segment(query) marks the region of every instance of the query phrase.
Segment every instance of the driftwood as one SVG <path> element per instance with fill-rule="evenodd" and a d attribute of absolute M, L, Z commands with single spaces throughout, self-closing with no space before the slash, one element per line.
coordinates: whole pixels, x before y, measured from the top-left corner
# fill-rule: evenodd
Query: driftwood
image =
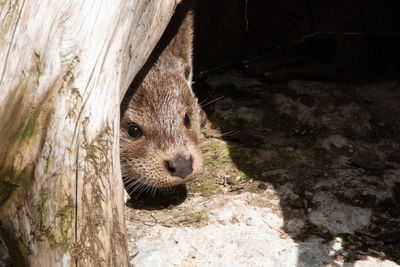
<path fill-rule="evenodd" d="M 1 142 L 0 151 L 0 231 L 8 246 L 15 265 L 44 266 L 128 266 L 128 258 L 125 239 L 123 188 L 120 172 L 118 131 L 119 127 L 119 103 L 130 83 L 147 58 L 160 37 L 172 15 L 178 1 L 172 0 L 124 0 L 102 1 L 93 0 L 41 1 L 12 1 L 0 1 L 0 138 Z"/>

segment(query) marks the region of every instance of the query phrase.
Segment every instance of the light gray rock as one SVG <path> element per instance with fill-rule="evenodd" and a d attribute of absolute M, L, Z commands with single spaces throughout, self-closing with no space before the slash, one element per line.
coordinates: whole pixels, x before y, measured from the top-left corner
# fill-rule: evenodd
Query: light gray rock
<path fill-rule="evenodd" d="M 398 267 L 399 265 L 391 261 L 387 260 L 382 260 L 368 256 L 366 258 L 358 261 L 353 264 L 348 264 L 349 266 L 360 267 L 369 267 L 373 266 L 386 267 Z"/>
<path fill-rule="evenodd" d="M 367 208 L 361 208 L 347 205 L 336 200 L 330 193 L 326 192 L 317 192 L 313 198 L 313 203 L 319 203 L 318 208 L 311 211 L 309 215 L 309 219 L 313 224 L 327 228 L 332 234 L 347 233 L 354 233 L 355 230 L 363 227 L 369 224 L 370 219 L 371 215 L 371 210 Z"/>
<path fill-rule="evenodd" d="M 348 140 L 344 137 L 340 135 L 332 135 L 325 139 L 320 141 L 321 143 L 321 147 L 322 147 L 329 151 L 331 150 L 331 146 L 338 148 L 342 148 L 344 146 L 348 143 Z"/>
<path fill-rule="evenodd" d="M 249 194 L 233 197 L 224 197 L 218 200 L 211 200 L 215 208 L 211 209 L 208 216 L 209 224 L 200 228 L 185 227 L 181 228 L 164 227 L 159 225 L 148 229 L 148 235 L 136 242 L 139 253 L 131 262 L 136 266 L 158 266 L 159 262 L 163 262 L 165 266 L 295 266 L 298 262 L 299 244 L 286 236 L 281 235 L 285 233 L 281 230 L 284 223 L 282 217 L 273 213 L 270 208 L 265 208 L 249 206 L 247 202 Z M 301 248 L 301 261 L 304 266 L 310 266 L 310 262 L 315 263 L 322 260 L 332 260 L 327 255 L 328 248 L 323 246 L 318 239 L 306 243 L 308 248 Z"/>
<path fill-rule="evenodd" d="M 336 261 L 332 256 L 340 254 L 344 249 L 334 242 L 327 243 L 318 238 L 313 238 L 303 242 L 295 242 L 282 228 L 286 224 L 291 228 L 301 228 L 305 223 L 298 218 L 289 222 L 284 221 L 282 213 L 275 210 L 279 203 L 272 203 L 270 207 L 265 205 L 257 206 L 249 205 L 264 195 L 249 193 L 244 193 L 236 196 L 226 196 L 218 195 L 209 200 L 196 198 L 187 200 L 182 206 L 190 207 L 195 203 L 197 208 L 208 210 L 208 222 L 204 226 L 198 227 L 187 226 L 183 227 L 155 225 L 156 226 L 146 228 L 146 234 L 136 241 L 136 248 L 140 253 L 130 262 L 135 266 L 252 266 L 319 266 L 323 265 L 334 266 L 346 266 L 341 262 Z M 361 214 L 364 219 L 353 219 L 348 215 L 352 224 L 346 226 L 345 232 L 365 223 L 369 211 L 356 211 L 350 207 L 337 206 L 341 211 Z M 396 266 L 393 262 L 387 261 L 383 262 L 373 258 L 362 259 L 359 266 Z M 324 202 L 321 207 L 327 208 L 336 215 L 336 211 L 324 201 L 337 205 L 336 200 L 317 194 L 314 199 Z M 340 226 L 331 226 L 332 230 L 343 228 Z M 319 210 L 316 214 L 323 212 Z"/>
<path fill-rule="evenodd" d="M 161 249 L 155 246 L 150 246 L 146 248 L 141 250 L 131 261 L 131 262 L 134 266 L 149 267 L 163 267 L 166 265 L 165 264 L 162 257 L 160 257 L 160 255 Z"/>
<path fill-rule="evenodd" d="M 400 170 L 390 170 L 383 172 L 381 176 L 367 176 L 357 170 L 351 169 L 337 169 L 336 177 L 318 182 L 313 188 L 318 191 L 324 188 L 328 189 L 329 192 L 339 192 L 348 199 L 356 200 L 362 191 L 366 195 L 375 196 L 377 203 L 393 198 L 393 194 L 392 190 L 388 190 L 388 188 L 393 188 L 396 182 L 400 180 Z"/>

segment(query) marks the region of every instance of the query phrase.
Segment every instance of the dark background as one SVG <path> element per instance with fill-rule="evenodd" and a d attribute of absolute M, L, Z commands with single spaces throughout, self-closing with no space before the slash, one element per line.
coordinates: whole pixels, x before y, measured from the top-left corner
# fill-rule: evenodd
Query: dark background
<path fill-rule="evenodd" d="M 195 26 L 194 59 L 195 73 L 199 73 L 230 64 L 236 64 L 245 59 L 250 60 L 249 73 L 260 75 L 267 71 L 271 74 L 271 81 L 298 78 L 333 81 L 364 82 L 379 79 L 390 79 L 399 75 L 400 54 L 399 49 L 400 45 L 400 2 L 395 0 L 370 0 L 362 1 L 340 0 L 335 1 L 321 0 L 272 1 L 268 0 L 202 0 L 197 3 Z M 266 64 L 262 59 L 268 59 Z"/>

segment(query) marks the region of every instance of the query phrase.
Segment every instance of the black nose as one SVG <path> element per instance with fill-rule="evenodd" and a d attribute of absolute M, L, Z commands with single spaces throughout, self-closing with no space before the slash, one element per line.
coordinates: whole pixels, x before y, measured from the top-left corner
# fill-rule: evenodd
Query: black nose
<path fill-rule="evenodd" d="M 187 160 L 183 157 L 182 156 L 178 156 L 175 160 L 165 162 L 168 170 L 171 174 L 173 176 L 177 176 L 183 178 L 184 178 L 193 171 L 192 166 L 192 159 Z"/>

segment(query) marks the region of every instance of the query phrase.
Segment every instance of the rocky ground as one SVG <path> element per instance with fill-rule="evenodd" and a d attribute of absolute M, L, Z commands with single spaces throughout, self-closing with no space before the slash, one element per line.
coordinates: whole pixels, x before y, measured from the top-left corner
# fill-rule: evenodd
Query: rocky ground
<path fill-rule="evenodd" d="M 150 196 L 142 194 L 129 201 L 126 216 L 131 263 L 136 266 L 313 266 L 400 266 L 400 81 L 363 85 L 348 85 L 302 81 L 291 81 L 287 83 L 269 84 L 260 79 L 246 77 L 238 70 L 228 70 L 220 74 L 209 74 L 196 81 L 196 89 L 210 120 L 203 130 L 202 147 L 204 158 L 204 173 L 192 183 Z M 0 258 L 0 266 L 7 266 L 7 261 Z"/>
<path fill-rule="evenodd" d="M 399 266 L 400 257 L 400 82 L 394 82 L 353 86 L 339 84 L 299 81 L 277 84 L 267 84 L 263 80 L 245 77 L 239 70 L 228 70 L 221 74 L 207 75 L 196 82 L 197 92 L 210 119 L 203 132 L 204 172 L 196 181 L 167 193 L 159 192 L 155 197 L 143 196 L 131 200 L 126 212 L 131 263 L 136 266 L 342 266 Z"/>

